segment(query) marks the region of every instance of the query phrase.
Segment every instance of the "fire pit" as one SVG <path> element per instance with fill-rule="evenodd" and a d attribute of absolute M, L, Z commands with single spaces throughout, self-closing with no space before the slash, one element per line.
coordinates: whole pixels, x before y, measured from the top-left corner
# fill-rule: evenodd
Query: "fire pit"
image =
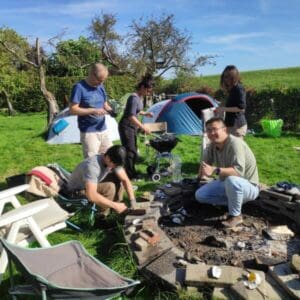
<path fill-rule="evenodd" d="M 294 217 L 294 211 L 290 218 L 261 209 L 258 201 L 249 202 L 243 206 L 243 224 L 231 229 L 222 228 L 217 218 L 224 214 L 224 209 L 208 205 L 197 203 L 194 199 L 194 181 L 187 181 L 180 189 L 177 183 L 164 185 L 157 194 L 154 201 L 148 203 L 145 215 L 136 220 L 129 216 L 125 219 L 125 238 L 133 252 L 139 268 L 146 278 L 150 276 L 176 289 L 178 283 L 184 286 L 201 287 L 205 286 L 220 287 L 228 287 L 233 294 L 246 295 L 251 291 L 242 283 L 249 274 L 260 276 L 264 282 L 258 289 L 253 291 L 252 296 L 262 292 L 267 294 L 272 299 L 288 299 L 287 295 L 282 296 L 273 282 L 274 278 L 284 290 L 288 291 L 289 295 L 299 295 L 299 276 L 291 271 L 289 262 L 300 250 L 300 238 L 296 236 L 299 229 L 291 217 Z M 282 269 L 289 271 L 293 277 L 293 286 L 288 286 L 281 277 Z M 218 267 L 223 275 L 219 278 L 212 278 L 208 271 L 213 267 Z M 270 235 L 272 227 L 282 230 L 279 235 Z M 180 219 L 179 223 L 173 221 Z M 219 290 L 213 287 L 213 291 Z M 134 224 L 138 221 L 138 226 Z M 177 219 L 173 218 L 176 214 Z"/>

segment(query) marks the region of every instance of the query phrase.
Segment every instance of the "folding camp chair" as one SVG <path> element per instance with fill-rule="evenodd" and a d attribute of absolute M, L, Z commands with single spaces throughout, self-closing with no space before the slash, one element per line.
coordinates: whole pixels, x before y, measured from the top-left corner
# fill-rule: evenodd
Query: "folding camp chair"
<path fill-rule="evenodd" d="M 66 221 L 70 215 L 69 213 L 64 210 L 57 204 L 55 200 L 48 198 L 33 202 L 22 206 L 16 197 L 16 194 L 23 192 L 28 188 L 28 184 L 5 190 L 0 192 L 0 236 L 5 237 L 9 242 L 25 246 L 33 239 L 37 240 L 41 246 L 46 247 L 51 246 L 45 236 L 62 228 L 66 227 Z M 0 251 L 0 278 L 5 271 L 7 266 L 7 256 L 5 251 Z M 3 214 L 4 208 L 7 204 L 11 204 L 15 208 Z"/>
<path fill-rule="evenodd" d="M 32 295 L 41 296 L 43 300 L 48 297 L 52 299 L 107 299 L 125 292 L 140 282 L 123 277 L 90 255 L 78 241 L 72 241 L 60 244 L 49 248 L 27 249 L 16 246 L 9 243 L 1 238 L 1 242 L 8 254 L 10 275 L 11 288 L 9 292 L 16 300 L 17 296 Z M 15 285 L 13 280 L 12 267 L 12 261 L 26 279 L 27 285 Z"/>

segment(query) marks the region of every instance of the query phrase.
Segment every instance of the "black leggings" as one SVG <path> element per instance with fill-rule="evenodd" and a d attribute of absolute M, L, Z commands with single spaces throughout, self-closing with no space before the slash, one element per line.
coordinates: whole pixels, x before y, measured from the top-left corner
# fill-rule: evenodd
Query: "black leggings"
<path fill-rule="evenodd" d="M 135 166 L 137 158 L 137 130 L 134 128 L 128 125 L 121 122 L 120 121 L 119 128 L 119 132 L 122 145 L 123 146 L 125 147 L 127 154 L 126 158 L 125 167 L 127 174 L 130 179 L 138 177 L 137 176 L 137 172 L 136 174 Z"/>

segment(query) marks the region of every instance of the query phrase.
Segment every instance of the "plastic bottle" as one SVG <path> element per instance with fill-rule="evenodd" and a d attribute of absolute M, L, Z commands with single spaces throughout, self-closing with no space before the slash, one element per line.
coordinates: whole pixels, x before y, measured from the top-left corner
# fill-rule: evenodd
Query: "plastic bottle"
<path fill-rule="evenodd" d="M 172 161 L 173 168 L 172 169 L 172 181 L 175 182 L 181 182 L 182 178 L 181 173 L 181 167 L 182 163 L 180 157 L 176 155 L 174 155 Z"/>

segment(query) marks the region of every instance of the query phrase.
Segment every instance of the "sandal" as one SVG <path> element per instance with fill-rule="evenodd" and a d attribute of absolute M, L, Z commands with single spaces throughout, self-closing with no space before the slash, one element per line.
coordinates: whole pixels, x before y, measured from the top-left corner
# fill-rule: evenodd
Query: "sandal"
<path fill-rule="evenodd" d="M 237 226 L 238 225 L 243 223 L 243 218 L 240 214 L 239 216 L 229 216 L 229 218 L 225 221 L 222 222 L 222 225 L 227 228 L 233 228 Z"/>
<path fill-rule="evenodd" d="M 219 216 L 218 216 L 205 219 L 206 222 L 214 222 L 225 221 L 229 218 L 229 214 L 227 213 L 224 214 Z"/>

